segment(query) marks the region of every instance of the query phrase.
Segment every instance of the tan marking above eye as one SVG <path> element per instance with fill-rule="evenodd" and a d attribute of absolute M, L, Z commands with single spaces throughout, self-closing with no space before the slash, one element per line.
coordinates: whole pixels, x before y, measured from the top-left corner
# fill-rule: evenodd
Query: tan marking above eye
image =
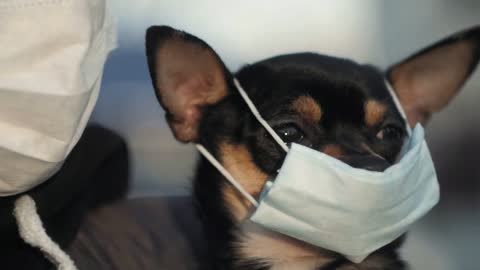
<path fill-rule="evenodd" d="M 386 105 L 379 102 L 379 101 L 374 100 L 370 100 L 365 103 L 365 122 L 369 127 L 373 127 L 381 123 L 384 119 L 387 109 Z"/>
<path fill-rule="evenodd" d="M 308 96 L 301 96 L 298 98 L 292 103 L 291 108 L 297 112 L 305 119 L 310 122 L 314 123 L 318 123 L 320 120 L 322 115 L 322 111 L 320 106 L 312 97 Z"/>
<path fill-rule="evenodd" d="M 333 144 L 327 144 L 322 150 L 322 152 L 326 154 L 335 158 L 338 158 L 342 156 L 343 155 L 343 151 L 339 145 Z"/>
<path fill-rule="evenodd" d="M 226 143 L 222 143 L 220 146 L 220 161 L 227 171 L 231 173 L 234 178 L 238 181 L 247 192 L 255 197 L 259 195 L 268 177 L 269 176 L 259 169 L 254 162 L 251 154 L 245 145 L 237 145 Z M 246 199 L 229 183 L 226 180 L 222 187 L 222 195 L 234 218 L 238 221 L 245 219 L 253 208 L 250 202 Z"/>

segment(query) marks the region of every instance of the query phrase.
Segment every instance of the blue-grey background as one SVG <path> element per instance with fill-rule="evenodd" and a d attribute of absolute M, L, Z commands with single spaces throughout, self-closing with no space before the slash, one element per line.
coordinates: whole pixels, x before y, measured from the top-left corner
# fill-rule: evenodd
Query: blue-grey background
<path fill-rule="evenodd" d="M 244 64 L 282 53 L 309 51 L 351 58 L 359 62 L 373 63 L 385 68 L 423 47 L 456 31 L 480 23 L 480 0 L 371 1 L 307 1 L 245 1 L 115 0 L 110 2 L 119 24 L 119 47 L 111 56 L 105 68 L 105 75 L 101 92 L 92 120 L 115 130 L 127 139 L 131 153 L 133 186 L 131 192 L 132 197 L 161 195 L 188 194 L 196 155 L 192 146 L 179 144 L 173 138 L 163 118 L 163 113 L 155 99 L 148 75 L 144 54 L 144 32 L 147 26 L 164 24 L 185 30 L 207 41 L 218 53 L 232 71 Z M 480 270 L 480 161 L 480 70 L 477 70 L 460 95 L 442 112 L 436 115 L 427 128 L 428 138 L 442 187 L 442 201 L 436 209 L 413 228 L 404 250 L 407 260 L 412 263 L 413 269 L 458 270 Z"/>

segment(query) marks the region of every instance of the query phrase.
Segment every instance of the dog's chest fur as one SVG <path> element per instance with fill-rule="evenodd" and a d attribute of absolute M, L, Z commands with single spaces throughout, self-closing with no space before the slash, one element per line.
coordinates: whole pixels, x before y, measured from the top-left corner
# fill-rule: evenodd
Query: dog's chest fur
<path fill-rule="evenodd" d="M 266 230 L 255 224 L 249 221 L 244 221 L 236 234 L 238 241 L 234 246 L 235 252 L 239 253 L 240 257 L 245 258 L 258 259 L 271 265 L 270 269 L 275 270 L 289 269 L 296 270 L 306 270 L 315 269 L 319 266 L 327 263 L 333 260 L 331 256 L 328 256 L 326 251 L 317 248 L 296 240 L 271 231 Z"/>
<path fill-rule="evenodd" d="M 251 260 L 263 262 L 269 265 L 269 270 L 320 270 L 325 269 L 350 270 L 403 269 L 403 263 L 396 262 L 388 256 L 383 256 L 375 253 L 360 264 L 353 264 L 329 251 L 322 249 L 271 231 L 266 230 L 255 224 L 249 221 L 244 221 L 235 234 L 236 238 L 233 247 L 235 253 L 244 260 Z"/>

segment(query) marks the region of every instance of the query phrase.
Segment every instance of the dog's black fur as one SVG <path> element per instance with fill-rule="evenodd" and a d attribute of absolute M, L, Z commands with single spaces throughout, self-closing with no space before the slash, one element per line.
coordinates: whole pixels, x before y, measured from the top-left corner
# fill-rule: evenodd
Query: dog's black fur
<path fill-rule="evenodd" d="M 353 61 L 311 53 L 302 53 L 278 56 L 244 67 L 235 74 L 265 119 L 286 141 L 300 143 L 331 155 L 355 167 L 381 171 L 393 163 L 399 152 L 406 133 L 405 122 L 396 108 L 384 82 L 386 76 L 394 87 L 406 111 L 411 127 L 418 122 L 425 124 L 431 115 L 445 106 L 455 95 L 476 66 L 480 56 L 480 26 L 457 34 L 425 49 L 392 67 L 384 74 L 374 66 L 357 64 Z M 166 113 L 167 119 L 177 139 L 183 142 L 195 142 L 204 145 L 241 181 L 254 181 L 244 184 L 253 196 L 258 196 L 264 182 L 280 168 L 285 154 L 255 119 L 233 85 L 233 77 L 216 53 L 203 41 L 189 34 L 165 26 L 148 28 L 146 46 L 149 67 L 156 94 Z M 264 270 L 279 267 L 283 269 L 383 269 L 399 270 L 407 268 L 397 253 L 403 237 L 371 255 L 360 264 L 354 265 L 338 254 L 260 229 L 245 226 L 247 217 L 253 207 L 227 185 L 222 175 L 203 157 L 199 162 L 194 183 L 194 193 L 199 214 L 203 221 L 209 241 L 210 258 L 206 269 L 235 269 Z M 273 243 L 271 253 L 263 243 Z"/>

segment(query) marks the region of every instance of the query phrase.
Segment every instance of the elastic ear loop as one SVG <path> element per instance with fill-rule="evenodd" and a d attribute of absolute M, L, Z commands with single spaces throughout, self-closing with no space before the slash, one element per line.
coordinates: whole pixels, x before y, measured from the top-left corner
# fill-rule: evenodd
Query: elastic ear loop
<path fill-rule="evenodd" d="M 388 90 L 395 104 L 403 119 L 405 120 L 406 124 L 407 133 L 410 137 L 412 133 L 412 130 L 408 122 L 407 116 L 399 100 L 397 95 L 393 89 L 392 85 L 390 84 L 388 80 L 384 79 L 386 80 L 384 80 Z"/>
<path fill-rule="evenodd" d="M 196 144 L 195 146 L 200 153 L 218 170 L 235 188 L 247 199 L 256 207 L 258 207 L 258 203 L 239 183 L 215 158 L 207 149 L 200 144 Z"/>
<path fill-rule="evenodd" d="M 241 185 L 215 158 L 207 149 L 200 144 L 195 144 L 196 148 L 228 181 L 248 200 L 257 208 L 259 204 Z M 286 152 L 288 152 L 288 148 L 285 143 L 268 124 L 263 118 L 258 111 L 255 106 L 246 93 L 236 78 L 234 78 L 234 83 L 237 89 L 251 111 L 255 117 L 260 123 L 267 131 L 272 137 L 282 148 Z"/>
<path fill-rule="evenodd" d="M 253 103 L 236 78 L 233 79 L 234 83 L 237 89 L 252 113 L 260 123 L 268 132 L 272 137 L 282 148 L 285 152 L 288 152 L 288 148 L 286 144 L 276 133 L 263 118 L 258 111 Z"/>

